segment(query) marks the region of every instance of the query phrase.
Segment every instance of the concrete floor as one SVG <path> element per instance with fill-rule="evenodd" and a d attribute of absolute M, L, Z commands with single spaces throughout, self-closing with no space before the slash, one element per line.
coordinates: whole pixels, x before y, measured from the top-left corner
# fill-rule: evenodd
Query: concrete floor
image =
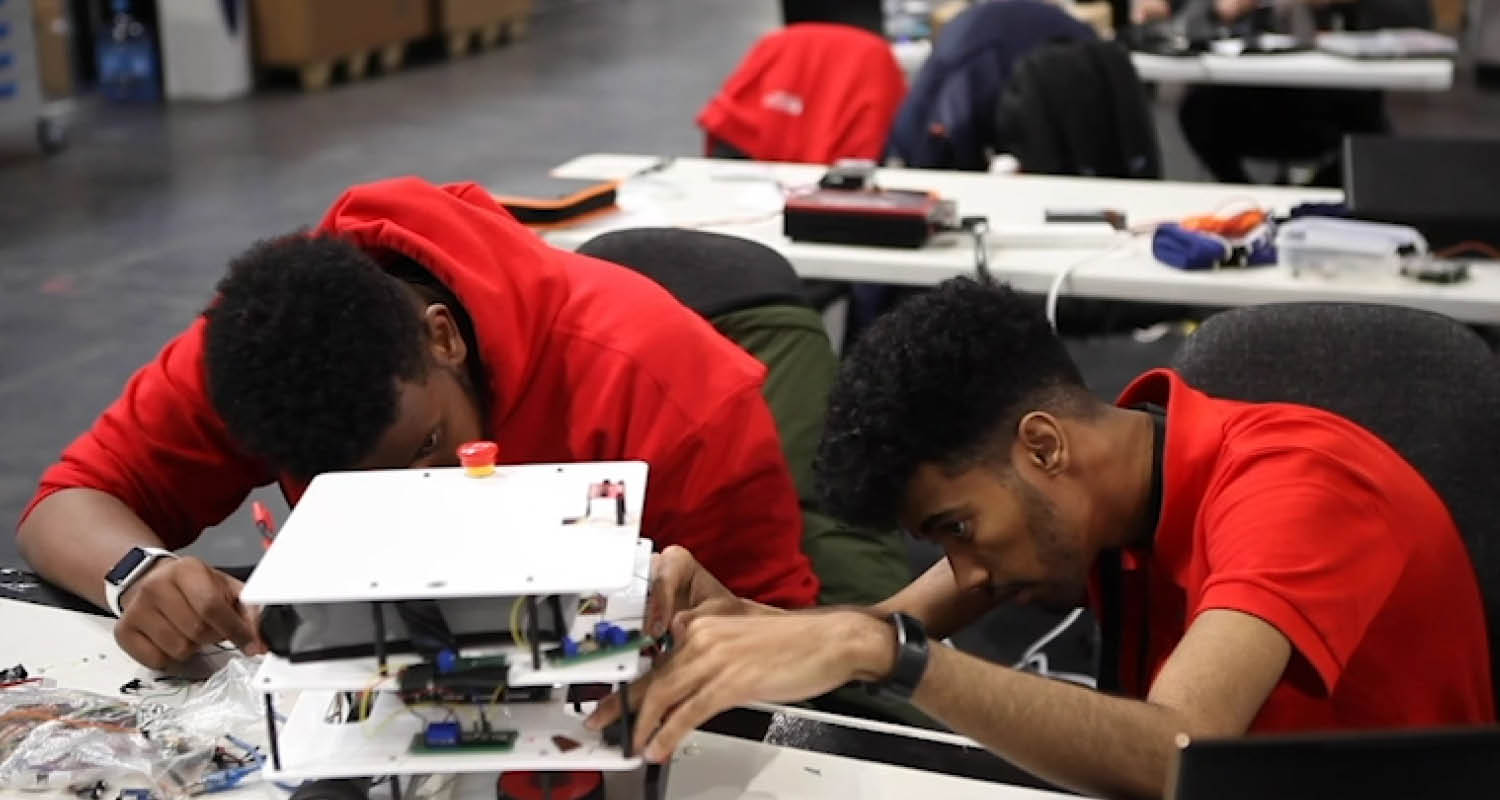
<path fill-rule="evenodd" d="M 85 103 L 75 123 L 73 147 L 55 158 L 0 155 L 0 520 L 14 520 L 34 490 L 36 476 L 117 392 L 124 379 L 200 310 L 227 260 L 255 240 L 312 224 L 345 185 L 395 174 L 417 174 L 436 181 L 473 179 L 502 188 L 508 176 L 533 176 L 576 154 L 597 151 L 693 154 L 702 146 L 692 117 L 756 38 L 778 24 L 779 5 L 768 0 L 586 0 L 551 4 L 524 41 L 457 62 L 437 62 L 314 95 L 279 89 L 227 104 L 132 108 Z M 1394 104 L 1402 130 L 1481 132 L 1500 131 L 1500 100 L 1464 89 L 1450 94 L 1402 97 Z M 1131 374 L 1162 361 L 1168 349 L 1087 342 L 1077 348 L 1086 371 L 1103 394 L 1117 390 Z M 245 563 L 259 552 L 244 509 L 194 547 L 197 553 L 216 563 Z M 1165 102 L 1159 105 L 1169 177 L 1193 179 L 1204 174 L 1188 157 Z M 0 535 L 0 565 L 16 561 L 11 537 Z M 279 510 L 280 497 L 262 492 Z"/>

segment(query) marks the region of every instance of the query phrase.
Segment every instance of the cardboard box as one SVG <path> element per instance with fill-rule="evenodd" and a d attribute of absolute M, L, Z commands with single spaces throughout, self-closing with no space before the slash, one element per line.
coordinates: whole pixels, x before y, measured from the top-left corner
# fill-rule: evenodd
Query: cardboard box
<path fill-rule="evenodd" d="M 35 28 L 36 55 L 43 95 L 49 98 L 59 98 L 71 96 L 74 92 L 71 56 L 72 29 L 66 0 L 34 0 L 33 9 Z"/>
<path fill-rule="evenodd" d="M 524 19 L 530 15 L 532 8 L 532 0 L 433 0 L 433 23 L 435 30 L 446 32 L 472 30 L 496 23 L 513 21 L 518 18 Z"/>
<path fill-rule="evenodd" d="M 334 59 L 426 36 L 431 30 L 430 0 L 254 0 L 254 21 L 257 62 L 267 66 L 297 66 Z"/>

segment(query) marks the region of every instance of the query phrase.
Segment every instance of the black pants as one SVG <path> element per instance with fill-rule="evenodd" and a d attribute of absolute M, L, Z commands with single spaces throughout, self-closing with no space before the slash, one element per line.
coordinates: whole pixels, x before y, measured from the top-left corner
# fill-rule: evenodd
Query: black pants
<path fill-rule="evenodd" d="M 1341 179 L 1338 154 L 1344 135 L 1351 133 L 1387 133 L 1390 129 L 1381 92 L 1370 91 L 1221 86 L 1194 86 L 1187 92 L 1179 111 L 1179 122 L 1189 145 L 1218 182 L 1250 183 L 1242 160 L 1247 157 L 1287 160 L 1317 159 L 1331 156 L 1314 181 L 1314 185 L 1339 186 Z"/>

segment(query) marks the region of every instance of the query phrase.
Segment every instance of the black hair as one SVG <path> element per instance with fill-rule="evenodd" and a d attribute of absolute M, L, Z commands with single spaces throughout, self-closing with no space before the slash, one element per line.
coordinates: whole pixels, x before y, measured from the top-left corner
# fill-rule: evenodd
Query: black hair
<path fill-rule="evenodd" d="M 825 429 L 815 464 L 823 505 L 832 515 L 858 525 L 889 526 L 896 521 L 912 476 L 920 464 L 933 463 L 951 471 L 962 470 L 1009 446 L 1021 415 L 1032 410 L 1082 414 L 1096 406 L 1071 358 L 1035 303 L 1006 288 L 958 277 L 908 301 L 873 323 L 844 360 L 831 394 Z"/>
<path fill-rule="evenodd" d="M 232 261 L 206 314 L 205 367 L 210 399 L 232 438 L 251 454 L 303 480 L 329 470 L 350 468 L 373 452 L 380 437 L 395 422 L 398 412 L 398 382 L 424 379 L 428 366 L 425 329 L 413 298 L 373 258 L 351 242 L 332 236 L 293 235 L 259 243 Z"/>

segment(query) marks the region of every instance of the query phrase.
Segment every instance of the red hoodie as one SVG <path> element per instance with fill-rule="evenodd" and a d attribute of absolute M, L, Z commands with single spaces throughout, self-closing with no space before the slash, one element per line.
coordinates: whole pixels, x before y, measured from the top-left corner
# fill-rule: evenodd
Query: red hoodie
<path fill-rule="evenodd" d="M 641 459 L 651 468 L 643 530 L 660 546 L 681 544 L 735 593 L 779 606 L 807 606 L 815 601 L 819 584 L 800 548 L 802 516 L 770 412 L 761 397 L 764 368 L 652 281 L 621 267 L 548 246 L 505 213 L 482 188 L 471 183 L 438 187 L 411 177 L 352 187 L 331 208 L 318 230 L 344 235 L 366 250 L 395 250 L 424 265 L 458 297 L 473 320 L 479 356 L 489 377 L 491 432 L 506 463 Z M 279 479 L 269 468 L 235 449 L 208 399 L 202 361 L 204 320 L 200 317 L 128 381 L 122 394 L 44 475 L 26 513 L 45 497 L 67 487 L 88 487 L 112 494 L 127 504 L 173 549 L 185 546 L 237 509 L 251 489 Z M 282 488 L 293 503 L 304 488 L 280 476 Z"/>
<path fill-rule="evenodd" d="M 905 80 L 887 42 L 879 36 L 852 26 L 823 23 L 798 23 L 761 38 L 696 120 L 709 137 L 727 143 L 754 160 L 829 164 L 843 157 L 882 160 L 891 124 L 906 92 Z"/>

